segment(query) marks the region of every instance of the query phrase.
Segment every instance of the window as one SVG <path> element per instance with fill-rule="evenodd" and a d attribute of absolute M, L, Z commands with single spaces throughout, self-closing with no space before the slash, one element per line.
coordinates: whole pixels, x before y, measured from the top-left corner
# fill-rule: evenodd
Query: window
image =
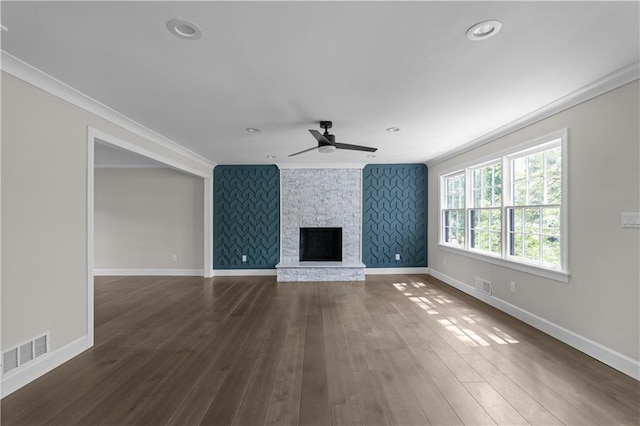
<path fill-rule="evenodd" d="M 491 160 L 478 163 L 441 177 L 441 244 L 468 252 L 470 256 L 480 255 L 489 261 L 535 273 L 540 269 L 558 272 L 566 277 L 566 226 L 562 226 L 566 219 L 565 194 L 563 188 L 566 170 L 562 167 L 566 160 L 566 130 L 529 143 Z"/>
<path fill-rule="evenodd" d="M 501 255 L 502 251 L 502 167 L 501 163 L 497 162 L 492 164 L 474 169 L 470 171 L 472 185 L 471 190 L 471 205 L 469 210 L 470 236 L 469 244 L 471 248 L 493 254 Z"/>
<path fill-rule="evenodd" d="M 445 242 L 454 246 L 464 247 L 465 237 L 465 177 L 464 172 L 447 177 L 445 180 L 446 196 L 445 194 L 445 208 L 443 212 L 444 234 L 443 234 Z"/>
<path fill-rule="evenodd" d="M 539 151 L 523 155 L 510 157 L 512 178 L 511 183 L 511 205 L 507 207 L 507 214 L 509 218 L 509 245 L 508 254 L 513 257 L 558 268 L 561 264 L 560 249 L 561 174 L 561 147 L 554 145 L 550 147 L 544 147 Z"/>

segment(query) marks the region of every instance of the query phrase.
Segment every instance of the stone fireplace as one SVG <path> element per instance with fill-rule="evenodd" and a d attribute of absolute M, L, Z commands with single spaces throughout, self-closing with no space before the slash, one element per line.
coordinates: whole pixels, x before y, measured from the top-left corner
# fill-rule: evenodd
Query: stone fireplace
<path fill-rule="evenodd" d="M 345 281 L 364 280 L 364 265 L 361 261 L 362 169 L 358 168 L 340 169 L 280 168 L 281 192 L 281 255 L 277 270 L 278 281 Z M 341 228 L 341 260 L 300 261 L 301 229 L 326 229 Z"/>

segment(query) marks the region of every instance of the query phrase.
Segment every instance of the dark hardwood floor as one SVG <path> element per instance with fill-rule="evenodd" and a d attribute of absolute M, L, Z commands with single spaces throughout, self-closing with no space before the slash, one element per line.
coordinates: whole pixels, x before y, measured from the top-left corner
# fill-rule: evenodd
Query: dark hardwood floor
<path fill-rule="evenodd" d="M 2 400 L 2 425 L 75 424 L 218 425 L 322 425 L 569 424 L 640 424 L 640 383 L 540 332 L 428 276 L 398 276 L 368 276 L 366 282 L 276 283 L 274 277 L 242 277 L 206 279 L 191 277 L 135 277 L 97 278 L 95 289 L 95 347 Z"/>

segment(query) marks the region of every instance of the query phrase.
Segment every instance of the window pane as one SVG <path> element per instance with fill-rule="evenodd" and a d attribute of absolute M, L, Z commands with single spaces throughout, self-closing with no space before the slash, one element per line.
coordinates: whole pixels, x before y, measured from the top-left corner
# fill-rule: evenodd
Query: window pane
<path fill-rule="evenodd" d="M 543 240 L 543 261 L 556 266 L 560 266 L 560 242 L 559 238 L 555 237 L 545 237 Z"/>
<path fill-rule="evenodd" d="M 541 176 L 537 178 L 533 179 L 529 183 L 529 196 L 528 205 L 539 205 L 544 203 L 544 180 Z"/>
<path fill-rule="evenodd" d="M 540 214 L 538 208 L 528 208 L 524 210 L 525 216 L 525 232 L 530 233 L 540 234 Z"/>
<path fill-rule="evenodd" d="M 487 251 L 491 250 L 490 249 L 489 241 L 490 237 L 490 236 L 489 232 L 485 231 L 483 231 L 481 235 L 482 235 L 482 243 L 480 249 Z"/>
<path fill-rule="evenodd" d="M 545 181 L 546 187 L 546 204 L 561 204 L 561 181 L 559 177 L 551 177 Z"/>
<path fill-rule="evenodd" d="M 523 235 L 521 234 L 514 234 L 514 251 L 513 255 L 516 256 L 520 257 L 524 257 L 524 242 Z"/>
<path fill-rule="evenodd" d="M 444 212 L 444 228 L 443 233 L 445 242 L 453 245 L 464 246 L 464 236 L 465 232 L 464 225 L 464 219 L 465 215 L 464 210 L 448 210 Z"/>
<path fill-rule="evenodd" d="M 478 170 L 474 170 L 472 175 L 473 181 L 473 188 L 477 190 L 481 188 L 482 184 L 482 169 L 476 169 Z"/>
<path fill-rule="evenodd" d="M 552 149 L 545 151 L 545 155 L 546 175 L 548 176 L 555 175 L 559 176 L 561 169 L 561 153 L 560 146 Z"/>
<path fill-rule="evenodd" d="M 500 232 L 501 230 L 502 225 L 501 218 L 501 211 L 496 209 L 490 211 L 490 229 L 495 232 Z"/>
<path fill-rule="evenodd" d="M 547 235 L 555 236 L 559 236 L 560 220 L 560 208 L 543 208 L 543 233 Z"/>
<path fill-rule="evenodd" d="M 489 227 L 489 211 L 487 210 L 480 210 L 478 215 L 479 217 L 479 226 L 483 229 L 488 229 Z"/>
<path fill-rule="evenodd" d="M 491 235 L 491 244 L 490 251 L 494 253 L 499 254 L 502 252 L 502 242 L 501 235 L 500 233 L 492 232 Z"/>
<path fill-rule="evenodd" d="M 524 228 L 523 211 L 523 209 L 513 209 L 513 224 L 514 228 L 513 230 L 517 232 L 523 232 Z"/>
<path fill-rule="evenodd" d="M 502 190 L 501 186 L 502 182 L 501 175 L 501 163 L 496 163 L 472 171 L 473 186 L 472 195 L 473 207 L 478 208 L 484 208 L 497 207 L 501 206 L 501 194 Z"/>
<path fill-rule="evenodd" d="M 512 165 L 512 169 L 513 173 L 514 181 L 526 180 L 528 175 L 527 170 L 527 161 L 526 157 L 521 157 L 513 160 Z"/>
<path fill-rule="evenodd" d="M 481 207 L 482 199 L 482 194 L 480 190 L 478 190 L 474 189 L 473 194 L 473 206 L 476 207 Z"/>
<path fill-rule="evenodd" d="M 529 178 L 532 178 L 542 176 L 544 171 L 543 164 L 544 155 L 542 151 L 538 153 L 532 154 L 527 157 L 528 161 L 529 173 Z"/>
<path fill-rule="evenodd" d="M 538 234 L 525 234 L 525 253 L 524 257 L 527 259 L 536 261 L 540 260 L 540 238 Z"/>
<path fill-rule="evenodd" d="M 514 182 L 514 188 L 513 199 L 514 205 L 528 205 L 527 198 L 527 181 Z"/>

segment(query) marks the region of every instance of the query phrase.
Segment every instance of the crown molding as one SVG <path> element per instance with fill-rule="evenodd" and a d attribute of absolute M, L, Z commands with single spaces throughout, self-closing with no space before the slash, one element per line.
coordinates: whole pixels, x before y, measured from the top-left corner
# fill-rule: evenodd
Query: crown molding
<path fill-rule="evenodd" d="M 1 49 L 0 69 L 5 72 L 38 88 L 48 93 L 115 124 L 135 134 L 183 156 L 209 169 L 215 167 L 215 163 L 135 121 L 81 92 Z"/>
<path fill-rule="evenodd" d="M 276 163 L 276 165 L 280 170 L 287 169 L 363 169 L 366 165 L 366 163 Z"/>
<path fill-rule="evenodd" d="M 522 117 L 458 147 L 426 162 L 427 166 L 431 167 L 515 132 L 556 114 L 634 81 L 640 79 L 640 63 L 636 62 L 610 74 L 592 83 L 538 109 Z"/>

